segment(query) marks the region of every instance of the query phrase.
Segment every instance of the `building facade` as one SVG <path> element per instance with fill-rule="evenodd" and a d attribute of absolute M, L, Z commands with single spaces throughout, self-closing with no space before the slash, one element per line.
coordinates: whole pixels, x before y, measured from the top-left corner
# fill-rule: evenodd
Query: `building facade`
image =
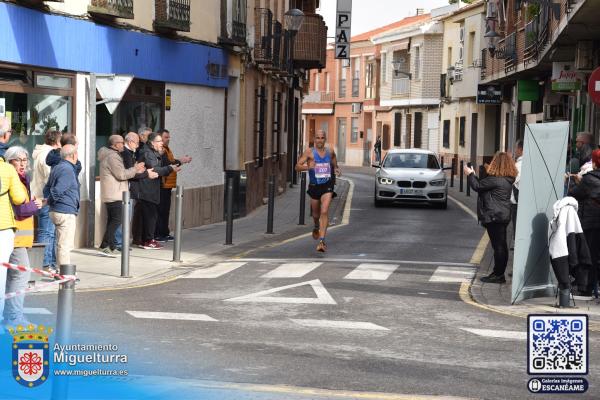
<path fill-rule="evenodd" d="M 227 84 L 227 53 L 217 46 L 218 26 L 212 22 L 205 24 L 191 22 L 203 20 L 219 20 L 219 6 L 209 2 L 199 7 L 188 0 L 124 1 L 66 0 L 61 2 L 35 1 L 0 2 L 0 36 L 14 39 L 6 41 L 0 50 L 2 80 L 0 90 L 14 130 L 13 141 L 30 149 L 43 141 L 43 132 L 51 127 L 76 133 L 79 139 L 79 156 L 84 167 L 80 177 L 82 205 L 78 220 L 78 246 L 93 246 L 101 238 L 103 219 L 97 175 L 96 153 L 111 134 L 138 130 L 143 125 L 156 131 L 162 128 L 168 128 L 173 134 L 172 147 L 176 155 L 190 154 L 195 161 L 179 175 L 179 183 L 185 186 L 186 197 L 197 200 L 184 211 L 184 223 L 186 227 L 222 220 L 224 103 Z M 103 100 L 99 92 L 90 97 L 90 88 L 112 86 L 108 82 L 114 75 L 133 77 L 119 103 L 95 104 Z"/>
<path fill-rule="evenodd" d="M 552 2 L 541 2 L 510 0 L 487 0 L 486 5 L 486 31 L 495 35 L 488 35 L 482 73 L 482 83 L 500 86 L 502 93 L 502 105 L 498 106 L 495 126 L 501 149 L 511 150 L 516 140 L 524 137 L 526 123 L 564 120 L 571 121 L 571 137 L 582 131 L 590 131 L 598 144 L 600 115 L 598 108 L 591 100 L 587 90 L 587 85 L 591 72 L 600 65 L 598 41 L 600 37 L 600 31 L 596 28 L 595 17 L 600 10 L 600 2 L 584 0 L 560 0 Z M 497 35 L 498 39 L 492 40 Z"/>
<path fill-rule="evenodd" d="M 485 7 L 483 1 L 477 1 L 456 11 L 444 18 L 443 54 L 440 85 L 440 129 L 439 152 L 449 164 L 453 158 L 458 166 L 460 160 L 479 165 L 490 158 L 499 147 L 493 129 L 489 124 L 495 122 L 495 105 L 477 104 L 477 92 L 481 77 L 481 67 L 484 48 Z"/>

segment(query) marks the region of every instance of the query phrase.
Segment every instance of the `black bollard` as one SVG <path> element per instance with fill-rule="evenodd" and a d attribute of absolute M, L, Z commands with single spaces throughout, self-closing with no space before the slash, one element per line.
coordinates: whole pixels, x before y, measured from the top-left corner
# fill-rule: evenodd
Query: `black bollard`
<path fill-rule="evenodd" d="M 275 191 L 275 176 L 270 174 L 268 185 L 268 212 L 267 229 L 266 234 L 273 234 L 274 205 Z"/>
<path fill-rule="evenodd" d="M 468 182 L 468 178 L 467 176 L 466 191 L 466 196 L 469 197 L 470 197 L 471 193 L 471 189 L 469 184 Z"/>
<path fill-rule="evenodd" d="M 302 172 L 301 174 L 300 195 L 300 201 L 299 220 L 298 225 L 305 225 L 305 212 L 306 204 L 305 206 L 306 194 L 306 172 Z"/>
<path fill-rule="evenodd" d="M 226 213 L 227 218 L 226 222 L 226 238 L 225 245 L 232 245 L 233 225 L 233 177 L 229 177 L 227 180 L 227 190 Z"/>
<path fill-rule="evenodd" d="M 452 168 L 451 169 L 450 183 L 450 187 L 454 187 L 454 180 L 455 162 L 456 161 L 453 157 L 451 165 Z"/>
<path fill-rule="evenodd" d="M 444 156 L 441 156 L 441 168 L 444 168 Z"/>
<path fill-rule="evenodd" d="M 460 163 L 460 172 L 459 170 L 460 177 L 459 188 L 459 192 L 463 192 L 464 186 L 464 160 L 461 160 Z"/>

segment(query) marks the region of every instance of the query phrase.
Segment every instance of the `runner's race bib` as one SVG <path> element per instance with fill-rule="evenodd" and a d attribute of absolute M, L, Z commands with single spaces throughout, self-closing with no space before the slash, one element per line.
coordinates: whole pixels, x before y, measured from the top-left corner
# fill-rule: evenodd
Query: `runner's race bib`
<path fill-rule="evenodd" d="M 318 179 L 327 179 L 331 177 L 331 168 L 330 163 L 316 163 L 314 169 L 315 173 L 315 177 Z"/>

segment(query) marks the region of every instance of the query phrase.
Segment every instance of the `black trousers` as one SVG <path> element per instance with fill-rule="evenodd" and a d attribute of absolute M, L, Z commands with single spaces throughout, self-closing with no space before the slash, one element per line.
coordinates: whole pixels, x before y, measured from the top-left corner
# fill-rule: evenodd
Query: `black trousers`
<path fill-rule="evenodd" d="M 494 266 L 493 273 L 496 275 L 504 275 L 508 260 L 507 228 L 508 223 L 490 223 L 485 225 L 494 253 Z"/>
<path fill-rule="evenodd" d="M 171 195 L 172 189 L 161 188 L 160 195 L 160 202 L 158 206 L 158 218 L 156 228 L 156 237 L 162 237 L 170 235 L 169 221 L 171 202 Z"/>
<path fill-rule="evenodd" d="M 116 201 L 114 202 L 109 202 L 105 203 L 107 211 L 107 221 L 105 233 L 100 247 L 103 248 L 109 247 L 112 251 L 116 247 L 115 234 L 116 231 L 122 222 L 122 201 Z"/>
<path fill-rule="evenodd" d="M 132 232 L 133 243 L 137 244 L 141 244 L 142 240 L 143 219 L 141 207 L 140 200 L 136 200 L 133 209 L 133 213 L 131 230 Z"/>
<path fill-rule="evenodd" d="M 593 290 L 597 285 L 600 273 L 599 274 L 600 250 L 600 229 L 590 229 L 588 230 L 584 230 L 584 234 L 590 253 L 592 265 L 589 271 L 587 283 L 588 283 L 588 290 Z"/>
<path fill-rule="evenodd" d="M 154 236 L 158 214 L 158 209 L 157 204 L 143 200 L 139 200 L 140 208 L 142 216 L 142 242 L 146 242 L 154 239 Z"/>

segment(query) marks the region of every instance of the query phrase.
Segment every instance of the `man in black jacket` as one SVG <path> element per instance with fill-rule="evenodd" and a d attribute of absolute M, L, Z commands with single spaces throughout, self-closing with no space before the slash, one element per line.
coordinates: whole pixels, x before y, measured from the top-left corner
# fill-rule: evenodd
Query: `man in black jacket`
<path fill-rule="evenodd" d="M 139 205 L 137 201 L 139 198 L 139 181 L 144 178 L 155 179 L 159 176 L 154 170 L 147 170 L 142 173 L 136 174 L 133 178 L 129 180 L 129 186 L 131 198 L 131 203 L 133 211 L 132 224 L 133 245 L 142 246 L 142 213 Z M 120 154 L 122 155 L 125 169 L 135 166 L 137 157 L 136 153 L 140 153 L 139 148 L 140 144 L 138 134 L 134 132 L 128 132 L 125 138 L 125 146 L 124 151 Z"/>
<path fill-rule="evenodd" d="M 158 214 L 158 205 L 160 202 L 160 180 L 151 179 L 149 177 L 138 180 L 138 200 L 143 217 L 142 226 L 142 248 L 147 249 L 159 249 L 162 247 L 154 238 L 155 231 Z M 163 145 L 162 137 L 156 133 L 149 134 L 149 136 L 146 144 L 140 153 L 138 159 L 144 162 L 147 169 L 151 169 L 156 172 L 159 176 L 168 176 L 172 171 L 179 172 L 181 168 L 176 165 L 168 165 L 166 161 L 163 165 L 162 155 Z"/>

